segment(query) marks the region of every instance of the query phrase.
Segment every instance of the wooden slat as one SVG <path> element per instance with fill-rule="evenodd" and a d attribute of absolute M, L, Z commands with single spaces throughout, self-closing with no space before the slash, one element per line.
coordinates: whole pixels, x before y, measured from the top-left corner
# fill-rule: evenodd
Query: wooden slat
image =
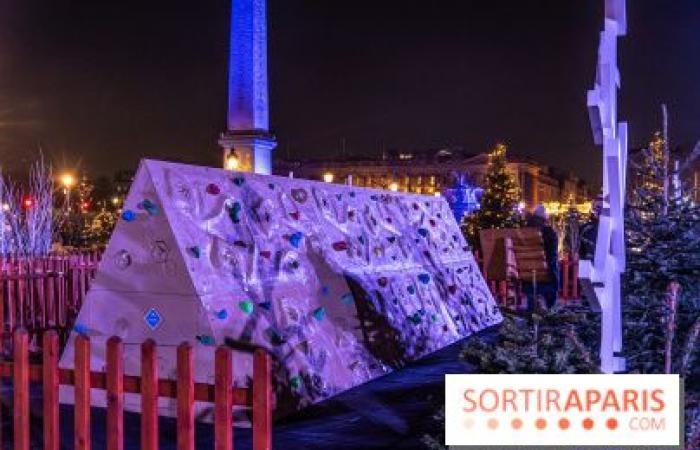
<path fill-rule="evenodd" d="M 195 383 L 194 387 L 195 401 L 214 403 L 215 401 L 215 386 L 203 383 Z M 159 397 L 176 399 L 177 395 L 177 384 L 175 380 L 159 379 L 158 386 Z M 243 388 L 233 388 L 233 401 L 235 406 L 252 406 L 252 390 Z M 124 393 L 128 393 L 141 394 L 141 379 L 137 376 L 125 375 L 123 379 L 124 387 Z M 90 372 L 91 388 L 105 390 L 106 388 L 106 374 L 102 372 Z M 60 385 L 64 385 L 71 386 L 75 385 L 75 375 L 72 369 L 59 369 L 59 381 Z M 41 365 L 30 365 L 29 371 L 30 375 L 30 381 L 35 382 L 42 382 L 42 370 Z M 0 362 L 0 377 L 11 378 L 13 373 L 13 366 L 11 362 Z"/>
<path fill-rule="evenodd" d="M 222 346 L 216 349 L 215 357 L 215 450 L 232 450 L 233 444 L 233 433 L 232 410 L 233 405 L 232 392 L 233 383 L 232 364 L 232 352 L 230 348 Z"/>
<path fill-rule="evenodd" d="M 107 450 L 123 450 L 124 446 L 123 425 L 124 400 L 123 377 L 123 344 L 119 337 L 113 336 L 107 341 L 106 356 L 107 422 Z"/>
<path fill-rule="evenodd" d="M 80 335 L 76 337 L 74 346 L 75 348 L 75 404 L 74 408 L 75 412 L 75 446 L 76 450 L 90 450 L 91 445 L 90 434 L 90 345 L 90 340 L 84 336 Z"/>
<path fill-rule="evenodd" d="M 253 450 L 271 450 L 272 446 L 272 419 L 271 412 L 272 402 L 271 371 L 271 361 L 269 356 L 266 351 L 262 349 L 257 349 L 254 354 L 253 381 L 253 409 L 252 413 L 253 419 Z"/>
<path fill-rule="evenodd" d="M 158 377 L 156 351 L 156 346 L 154 341 L 150 339 L 141 344 L 141 376 L 142 380 L 141 407 L 141 448 L 144 450 L 158 450 Z"/>
<path fill-rule="evenodd" d="M 178 450 L 194 450 L 194 373 L 192 347 L 189 343 L 185 342 L 178 346 L 177 351 L 177 446 Z"/>
<path fill-rule="evenodd" d="M 42 357 L 43 369 L 43 375 L 44 439 L 44 450 L 58 450 L 60 441 L 59 434 L 59 370 L 58 366 L 59 346 L 58 336 L 55 331 L 51 330 L 44 334 L 43 339 L 43 353 Z"/>
<path fill-rule="evenodd" d="M 13 419 L 14 437 L 14 450 L 29 450 L 30 446 L 29 397 L 29 364 L 28 335 L 25 330 L 21 329 L 14 332 L 14 352 L 13 356 L 14 362 L 13 386 L 14 396 L 14 415 Z"/>

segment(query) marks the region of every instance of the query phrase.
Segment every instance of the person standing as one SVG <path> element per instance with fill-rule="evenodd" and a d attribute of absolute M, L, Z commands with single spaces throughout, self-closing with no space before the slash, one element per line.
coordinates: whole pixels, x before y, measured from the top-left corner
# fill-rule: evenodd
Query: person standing
<path fill-rule="evenodd" d="M 546 303 L 547 307 L 551 308 L 556 304 L 559 287 L 558 244 L 558 238 L 556 233 L 549 222 L 547 213 L 543 205 L 539 204 L 532 213 L 526 220 L 526 226 L 538 229 L 542 236 L 547 269 L 548 281 L 541 283 L 537 283 L 536 290 L 531 280 L 523 279 L 523 288 L 528 300 L 528 310 L 534 310 L 536 304 L 535 293 L 539 296 L 543 297 Z"/>

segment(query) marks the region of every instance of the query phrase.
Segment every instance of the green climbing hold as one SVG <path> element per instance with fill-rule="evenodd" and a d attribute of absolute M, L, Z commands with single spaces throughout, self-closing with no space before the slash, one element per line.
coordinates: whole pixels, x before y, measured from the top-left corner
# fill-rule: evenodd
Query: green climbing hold
<path fill-rule="evenodd" d="M 326 314 L 325 308 L 324 307 L 320 307 L 316 309 L 315 309 L 312 314 L 316 320 L 321 321 L 325 318 Z"/>
<path fill-rule="evenodd" d="M 416 325 L 420 324 L 422 320 L 421 315 L 417 312 L 407 318 L 411 321 L 414 325 Z"/>
<path fill-rule="evenodd" d="M 437 321 L 437 315 L 433 313 L 430 316 L 431 322 L 436 323 Z"/>
<path fill-rule="evenodd" d="M 247 314 L 251 314 L 254 308 L 254 304 L 250 301 L 249 300 L 239 301 L 239 306 L 242 311 Z"/>
<path fill-rule="evenodd" d="M 297 390 L 301 387 L 301 383 L 302 383 L 301 377 L 297 376 L 292 376 L 289 381 L 292 388 L 292 389 Z"/>

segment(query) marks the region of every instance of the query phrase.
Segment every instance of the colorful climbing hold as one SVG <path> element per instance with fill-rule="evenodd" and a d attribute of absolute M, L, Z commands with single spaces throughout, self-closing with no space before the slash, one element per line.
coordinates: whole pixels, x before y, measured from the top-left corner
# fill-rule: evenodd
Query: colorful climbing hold
<path fill-rule="evenodd" d="M 418 234 L 422 237 L 424 238 L 427 237 L 428 233 L 429 233 L 427 229 L 423 228 L 419 228 L 418 230 Z"/>
<path fill-rule="evenodd" d="M 326 311 L 324 307 L 320 307 L 316 309 L 315 309 L 312 314 L 316 320 L 321 321 L 325 318 L 326 314 Z"/>
<path fill-rule="evenodd" d="M 193 246 L 188 248 L 189 252 L 196 258 L 200 258 L 201 254 L 201 250 L 199 246 Z"/>
<path fill-rule="evenodd" d="M 262 250 L 264 251 L 260 251 L 259 254 L 262 257 L 268 259 L 270 259 L 271 255 L 271 251 L 267 250 Z"/>
<path fill-rule="evenodd" d="M 449 285 L 448 288 L 449 293 L 453 295 L 457 292 L 457 286 L 453 285 Z"/>
<path fill-rule="evenodd" d="M 206 190 L 207 193 L 212 195 L 216 195 L 220 194 L 220 189 L 218 185 L 213 183 L 211 183 L 207 185 Z"/>
<path fill-rule="evenodd" d="M 420 314 L 417 312 L 412 315 L 408 316 L 408 320 L 414 324 L 415 325 L 417 325 L 421 323 L 422 322 L 422 318 Z"/>
<path fill-rule="evenodd" d="M 291 195 L 293 199 L 297 202 L 302 204 L 306 202 L 308 198 L 308 194 L 306 190 L 301 188 L 296 188 L 291 190 Z"/>
<path fill-rule="evenodd" d="M 239 307 L 244 313 L 248 314 L 252 313 L 253 309 L 254 309 L 254 305 L 251 301 L 247 300 L 244 300 L 239 302 Z"/>
<path fill-rule="evenodd" d="M 129 210 L 125 210 L 122 214 L 122 219 L 127 222 L 131 222 L 135 220 L 136 219 L 136 215 L 133 211 Z"/>
<path fill-rule="evenodd" d="M 415 287 L 413 285 L 409 285 L 407 288 L 408 293 L 412 295 L 414 295 L 416 291 Z"/>
<path fill-rule="evenodd" d="M 373 195 L 370 196 L 370 199 L 374 201 L 376 201 L 380 198 L 378 196 L 373 194 Z"/>
<path fill-rule="evenodd" d="M 232 182 L 237 186 L 239 186 L 239 187 L 243 185 L 245 181 L 244 177 L 240 176 L 235 176 L 237 177 L 232 178 Z"/>
<path fill-rule="evenodd" d="M 265 334 L 268 339 L 273 345 L 278 346 L 286 343 L 286 340 L 282 334 L 272 327 L 270 327 L 265 330 Z"/>
<path fill-rule="evenodd" d="M 268 187 L 270 190 L 274 190 L 275 189 L 275 185 L 273 183 L 269 183 L 268 186 Z"/>
<path fill-rule="evenodd" d="M 348 243 L 345 241 L 337 241 L 332 244 L 333 249 L 337 251 L 346 251 L 349 247 Z"/>
<path fill-rule="evenodd" d="M 437 321 L 437 315 L 433 313 L 430 316 L 431 322 L 436 323 Z"/>
<path fill-rule="evenodd" d="M 227 206 L 228 213 L 230 218 L 234 224 L 238 224 L 240 221 L 240 215 L 242 208 L 240 202 L 237 201 L 232 204 L 233 205 Z"/>
<path fill-rule="evenodd" d="M 219 311 L 215 313 L 216 317 L 221 320 L 225 320 L 228 316 L 228 313 L 226 309 L 222 309 Z"/>
<path fill-rule="evenodd" d="M 143 208 L 147 211 L 149 215 L 154 216 L 158 214 L 158 206 L 148 199 L 144 199 L 142 203 L 141 204 Z"/>
<path fill-rule="evenodd" d="M 385 277 L 380 277 L 377 281 L 380 287 L 386 287 L 388 283 L 388 279 Z"/>
<path fill-rule="evenodd" d="M 330 292 L 330 291 L 329 287 L 324 285 L 324 286 L 321 287 L 320 292 L 322 296 L 327 296 Z"/>
<path fill-rule="evenodd" d="M 290 217 L 296 221 L 298 221 L 300 218 L 300 213 L 297 211 L 290 213 Z"/>
<path fill-rule="evenodd" d="M 354 198 L 356 194 L 354 193 L 356 192 L 352 191 L 349 193 L 349 196 Z"/>
<path fill-rule="evenodd" d="M 418 280 L 424 284 L 428 284 L 430 281 L 430 275 L 426 273 L 422 273 L 418 275 Z"/>
<path fill-rule="evenodd" d="M 291 245 L 296 248 L 299 248 L 303 237 L 303 234 L 300 232 L 296 232 L 292 234 L 288 238 Z"/>

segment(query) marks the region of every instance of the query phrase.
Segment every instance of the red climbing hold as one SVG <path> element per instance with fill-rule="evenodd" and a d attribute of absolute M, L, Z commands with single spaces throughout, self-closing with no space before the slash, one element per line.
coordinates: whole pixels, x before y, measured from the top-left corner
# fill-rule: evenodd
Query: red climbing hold
<path fill-rule="evenodd" d="M 213 183 L 211 183 L 206 187 L 206 191 L 207 193 L 212 195 L 216 195 L 220 194 L 220 190 L 219 186 Z"/>
<path fill-rule="evenodd" d="M 298 221 L 300 217 L 300 213 L 297 211 L 298 212 L 294 212 L 290 213 L 290 215 L 294 220 Z"/>
<path fill-rule="evenodd" d="M 345 241 L 339 241 L 332 244 L 333 249 L 337 251 L 344 251 L 348 249 L 349 247 L 347 242 Z"/>
<path fill-rule="evenodd" d="M 260 256 L 267 259 L 270 259 L 271 255 L 271 251 L 267 250 L 263 250 L 265 251 L 260 251 Z"/>

